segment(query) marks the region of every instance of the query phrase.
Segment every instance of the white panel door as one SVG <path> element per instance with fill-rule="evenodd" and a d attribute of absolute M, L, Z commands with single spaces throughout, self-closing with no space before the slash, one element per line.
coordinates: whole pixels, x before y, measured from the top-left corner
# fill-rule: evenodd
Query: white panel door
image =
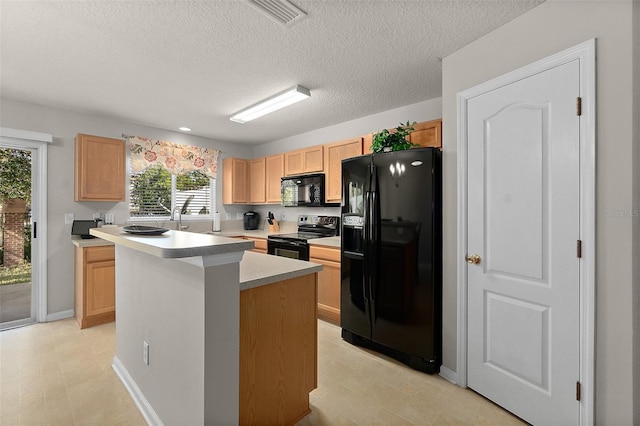
<path fill-rule="evenodd" d="M 579 95 L 579 60 L 575 60 L 468 100 L 468 256 L 478 255 L 479 262 L 467 264 L 468 282 L 468 386 L 529 422 L 542 425 L 578 424 L 579 404 L 576 398 L 576 384 L 579 377 L 579 293 L 580 283 L 577 243 L 579 237 L 579 118 L 576 113 L 576 100 Z"/>

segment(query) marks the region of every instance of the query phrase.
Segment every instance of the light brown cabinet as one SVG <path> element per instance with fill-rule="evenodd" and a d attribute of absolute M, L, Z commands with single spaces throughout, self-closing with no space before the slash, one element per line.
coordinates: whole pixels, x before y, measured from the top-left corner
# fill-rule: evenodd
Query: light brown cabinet
<path fill-rule="evenodd" d="M 75 141 L 75 186 L 74 197 L 75 201 L 125 201 L 126 163 L 125 144 L 123 140 L 83 134 L 77 134 Z"/>
<path fill-rule="evenodd" d="M 247 160 L 235 158 L 227 158 L 223 160 L 223 204 L 246 204 L 249 200 L 247 190 L 248 168 L 248 164 Z"/>
<path fill-rule="evenodd" d="M 281 177 L 284 176 L 284 154 L 278 154 L 272 156 L 266 157 L 266 170 L 265 174 L 266 184 L 266 203 L 271 204 L 281 204 Z"/>
<path fill-rule="evenodd" d="M 309 413 L 309 393 L 317 387 L 317 347 L 316 290 L 316 274 L 311 274 L 245 290 L 240 292 L 239 393 L 239 424 L 292 425 Z"/>
<path fill-rule="evenodd" d="M 409 138 L 410 142 L 420 145 L 420 147 L 431 147 L 442 148 L 442 120 L 434 120 L 432 121 L 424 122 L 414 125 L 414 131 L 410 133 Z"/>
<path fill-rule="evenodd" d="M 342 160 L 344 159 L 362 155 L 362 138 L 358 137 L 330 144 L 324 146 L 325 154 L 325 180 L 326 184 L 325 195 L 326 202 L 331 203 L 341 202 L 342 194 L 342 179 L 341 175 L 342 167 Z"/>
<path fill-rule="evenodd" d="M 97 246 L 95 247 L 75 247 L 75 317 L 81 328 L 85 328 L 113 321 L 115 320 L 115 253 L 114 246 Z"/>
<path fill-rule="evenodd" d="M 234 158 L 223 159 L 223 204 L 281 204 L 280 186 L 281 178 L 284 174 L 284 153 L 272 156 L 249 160 Z"/>
<path fill-rule="evenodd" d="M 285 176 L 309 173 L 322 172 L 324 167 L 324 151 L 322 145 L 312 147 L 289 152 L 285 152 Z"/>
<path fill-rule="evenodd" d="M 254 204 L 264 204 L 266 201 L 266 181 L 265 183 L 266 169 L 265 167 L 266 163 L 265 157 L 257 159 L 249 160 L 249 185 L 248 189 L 249 195 L 249 203 Z"/>
<path fill-rule="evenodd" d="M 253 241 L 254 243 L 254 249 L 252 249 L 252 251 L 260 253 L 267 254 L 267 241 L 265 238 L 249 237 L 246 236 L 242 239 Z"/>
<path fill-rule="evenodd" d="M 337 325 L 340 325 L 340 249 L 336 248 L 310 245 L 310 262 L 322 264 L 324 269 L 318 273 L 318 307 L 317 305 L 318 318 L 331 322 Z"/>

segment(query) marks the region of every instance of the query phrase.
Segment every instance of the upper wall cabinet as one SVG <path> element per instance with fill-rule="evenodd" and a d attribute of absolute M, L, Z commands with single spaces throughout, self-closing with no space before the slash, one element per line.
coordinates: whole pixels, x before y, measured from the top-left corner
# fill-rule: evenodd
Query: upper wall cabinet
<path fill-rule="evenodd" d="M 427 122 L 419 123 L 413 126 L 414 130 L 409 136 L 409 141 L 422 147 L 431 147 L 442 148 L 442 120 L 434 120 Z"/>
<path fill-rule="evenodd" d="M 223 160 L 223 204 L 246 204 L 249 198 L 247 193 L 248 161 L 243 159 L 233 158 L 227 158 Z"/>
<path fill-rule="evenodd" d="M 442 148 L 442 119 L 414 124 L 414 131 L 409 136 L 408 140 L 413 143 L 417 144 L 421 147 L 433 147 Z M 363 139 L 363 154 L 370 154 L 371 152 L 370 148 L 372 144 L 372 138 L 373 134 L 366 134 Z"/>
<path fill-rule="evenodd" d="M 266 170 L 265 174 L 266 184 L 266 203 L 271 204 L 281 204 L 281 177 L 284 176 L 284 154 L 278 154 L 272 156 L 266 157 Z"/>
<path fill-rule="evenodd" d="M 75 141 L 75 190 L 74 197 L 75 201 L 105 201 L 120 202 L 125 201 L 126 161 L 125 142 L 121 140 L 83 134 L 78 134 Z"/>
<path fill-rule="evenodd" d="M 325 162 L 326 166 L 325 170 L 326 178 L 325 177 L 326 187 L 325 198 L 328 203 L 340 202 L 342 195 L 341 163 L 343 159 L 362 155 L 362 138 L 359 137 L 331 144 L 325 145 Z"/>
<path fill-rule="evenodd" d="M 285 153 L 285 176 L 294 175 L 307 173 L 322 172 L 324 168 L 323 149 L 323 145 L 321 145 L 311 147 Z"/>

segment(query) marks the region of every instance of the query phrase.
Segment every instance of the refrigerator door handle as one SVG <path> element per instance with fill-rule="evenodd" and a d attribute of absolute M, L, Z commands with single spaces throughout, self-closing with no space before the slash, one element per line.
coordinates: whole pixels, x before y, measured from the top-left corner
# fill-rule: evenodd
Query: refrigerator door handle
<path fill-rule="evenodd" d="M 364 229 L 364 257 L 365 261 L 370 258 L 370 229 L 369 225 L 370 221 L 370 193 L 368 190 L 365 194 L 364 207 L 365 222 Z M 370 271 L 368 267 L 365 262 L 365 266 L 363 269 L 363 277 L 362 282 L 363 290 L 363 298 L 365 302 L 369 302 L 369 289 Z"/>
<path fill-rule="evenodd" d="M 375 273 L 378 261 L 377 250 L 377 240 L 378 240 L 376 223 L 377 219 L 376 211 L 377 211 L 376 201 L 377 201 L 376 193 L 372 191 L 370 197 L 370 245 L 369 268 L 370 272 L 369 287 L 369 298 L 371 303 L 372 317 L 375 321 L 375 301 L 376 297 L 375 292 L 377 284 L 377 274 Z"/>

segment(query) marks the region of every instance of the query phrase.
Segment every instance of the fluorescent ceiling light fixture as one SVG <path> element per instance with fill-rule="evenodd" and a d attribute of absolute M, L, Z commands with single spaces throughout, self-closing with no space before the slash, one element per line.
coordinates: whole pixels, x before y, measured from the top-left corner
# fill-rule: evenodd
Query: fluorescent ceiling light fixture
<path fill-rule="evenodd" d="M 309 97 L 310 97 L 310 91 L 299 85 L 280 93 L 233 115 L 229 120 L 240 123 L 245 123 L 298 102 Z"/>
<path fill-rule="evenodd" d="M 188 127 L 183 127 L 185 126 L 181 127 L 180 126 L 179 130 L 187 132 L 190 132 L 192 129 Z"/>

